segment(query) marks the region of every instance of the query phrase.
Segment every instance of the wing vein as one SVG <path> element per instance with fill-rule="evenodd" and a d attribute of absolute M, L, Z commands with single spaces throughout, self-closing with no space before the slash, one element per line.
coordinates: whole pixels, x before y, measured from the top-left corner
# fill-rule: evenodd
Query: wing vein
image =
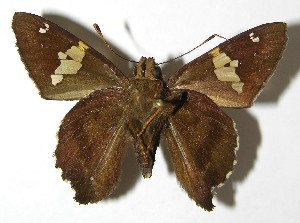
<path fill-rule="evenodd" d="M 116 131 L 115 130 L 112 136 L 111 136 L 109 141 L 107 144 L 102 157 L 99 161 L 96 168 L 95 167 L 95 172 L 99 172 L 100 173 L 104 166 L 105 168 L 107 161 L 115 146 L 115 144 L 119 136 L 122 129 L 123 126 L 124 128 L 124 114 L 120 119 L 119 123 L 118 123 Z"/>

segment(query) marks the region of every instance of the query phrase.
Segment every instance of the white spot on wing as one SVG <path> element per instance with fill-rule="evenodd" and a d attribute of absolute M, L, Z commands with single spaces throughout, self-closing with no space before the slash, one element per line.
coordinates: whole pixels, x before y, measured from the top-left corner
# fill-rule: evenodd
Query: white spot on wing
<path fill-rule="evenodd" d="M 50 24 L 44 23 L 45 28 L 41 28 L 40 27 L 39 32 L 43 34 L 47 32 L 48 31 L 50 26 L 48 25 Z"/>
<path fill-rule="evenodd" d="M 82 66 L 83 65 L 79 62 L 72 60 L 61 60 L 61 63 L 59 67 L 58 66 L 54 73 L 57 74 L 62 74 L 60 75 L 67 74 L 76 74 L 78 71 Z"/>
<path fill-rule="evenodd" d="M 223 67 L 223 66 L 231 61 L 231 60 L 225 53 L 221 53 L 215 57 L 213 57 L 213 61 L 215 68 L 219 68 Z"/>
<path fill-rule="evenodd" d="M 63 75 L 51 75 L 52 83 L 54 86 L 55 86 L 63 80 Z"/>
<path fill-rule="evenodd" d="M 230 62 L 230 67 L 238 67 L 238 60 L 234 60 Z"/>
<path fill-rule="evenodd" d="M 214 70 L 214 71 L 218 79 L 218 80 L 223 81 L 235 82 L 239 82 L 240 80 L 239 76 L 235 73 L 235 68 L 233 67 L 222 67 L 220 68 Z"/>
<path fill-rule="evenodd" d="M 254 33 L 253 32 L 249 34 L 250 40 L 252 40 L 252 42 L 258 43 L 260 40 L 258 36 L 255 37 Z"/>
<path fill-rule="evenodd" d="M 259 37 L 256 37 L 252 39 L 252 41 L 257 43 L 258 42 L 260 41 Z"/>
<path fill-rule="evenodd" d="M 85 52 L 80 49 L 80 48 L 76 46 L 72 46 L 71 48 L 66 51 L 66 55 L 70 56 L 74 61 L 81 62 L 85 54 Z"/>
<path fill-rule="evenodd" d="M 233 82 L 232 84 L 232 88 L 236 91 L 238 92 L 236 93 L 240 93 L 238 94 L 242 93 L 242 89 L 244 84 L 243 82 Z"/>
<path fill-rule="evenodd" d="M 55 85 L 59 83 L 63 80 L 63 75 L 66 75 L 77 74 L 81 67 L 82 67 L 82 63 L 81 63 L 85 55 L 85 51 L 89 48 L 86 44 L 81 41 L 79 41 L 77 46 L 73 46 L 65 52 L 58 52 L 58 59 L 60 60 L 60 64 L 55 70 L 53 75 L 51 75 L 52 80 L 52 84 Z M 48 28 L 46 25 L 45 23 L 46 28 Z"/>
<path fill-rule="evenodd" d="M 78 46 L 80 50 L 84 51 L 89 48 L 88 45 L 87 46 L 84 42 L 80 41 L 79 42 Z"/>
<path fill-rule="evenodd" d="M 58 53 L 58 57 L 60 60 L 64 60 L 68 57 L 67 56 L 65 53 L 61 52 Z"/>
<path fill-rule="evenodd" d="M 234 90 L 239 94 L 242 93 L 242 89 L 244 84 L 240 79 L 236 72 L 236 68 L 237 68 L 239 64 L 239 60 L 231 60 L 229 56 L 227 56 L 225 52 L 220 52 L 220 49 L 217 47 L 209 52 L 209 54 L 213 56 L 212 61 L 216 69 L 214 71 L 218 79 L 218 80 L 226 82 L 232 82 L 231 88 Z M 255 34 L 251 33 L 248 35 L 251 37 Z"/>

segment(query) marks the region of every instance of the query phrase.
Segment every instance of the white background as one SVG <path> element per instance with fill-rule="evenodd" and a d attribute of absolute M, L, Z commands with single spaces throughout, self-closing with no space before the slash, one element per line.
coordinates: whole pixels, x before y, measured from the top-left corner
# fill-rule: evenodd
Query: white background
<path fill-rule="evenodd" d="M 300 70 L 300 0 L 281 0 L 265 1 L 259 0 L 237 1 L 228 0 L 198 1 L 181 1 L 163 0 L 140 1 L 136 0 L 76 1 L 21 1 L 3 1 L 0 9 L 1 45 L 0 51 L 1 75 L 1 98 L 0 193 L 0 222 L 132 222 L 223 222 L 300 222 L 300 193 L 298 188 L 300 181 Z M 44 16 L 72 32 L 104 54 L 127 74 L 131 72 L 126 62 L 118 59 L 107 50 L 92 28 L 94 22 L 98 23 L 110 44 L 124 56 L 137 60 L 143 55 L 155 57 L 157 62 L 161 62 L 185 52 L 191 49 L 212 34 L 217 33 L 226 37 L 231 37 L 243 31 L 266 22 L 283 21 L 288 23 L 289 42 L 284 55 L 274 76 L 251 109 L 228 111 L 236 122 L 240 135 L 240 147 L 236 169 L 228 182 L 219 190 L 213 201 L 216 206 L 213 212 L 207 212 L 198 207 L 179 186 L 166 153 L 158 148 L 157 157 L 151 180 L 143 180 L 140 174 L 132 151 L 124 162 L 122 182 L 114 195 L 105 201 L 92 205 L 79 205 L 71 198 L 75 195 L 69 184 L 61 180 L 60 171 L 54 168 L 55 160 L 52 155 L 56 145 L 56 133 L 61 120 L 76 102 L 48 101 L 41 99 L 36 88 L 28 76 L 15 47 L 15 38 L 10 26 L 14 11 L 25 11 Z M 167 65 L 162 70 L 167 74 L 172 74 L 185 63 L 198 56 L 222 41 L 216 38 L 201 48 L 174 63 Z"/>

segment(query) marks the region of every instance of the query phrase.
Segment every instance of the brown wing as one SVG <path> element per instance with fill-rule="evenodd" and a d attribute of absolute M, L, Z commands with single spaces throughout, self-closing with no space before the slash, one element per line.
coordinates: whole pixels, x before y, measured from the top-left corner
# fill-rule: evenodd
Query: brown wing
<path fill-rule="evenodd" d="M 87 98 L 81 99 L 65 117 L 62 122 L 58 135 L 59 142 L 55 154 L 57 159 L 56 166 L 62 169 L 62 178 L 71 181 L 71 185 L 76 190 L 75 200 L 84 204 L 97 202 L 112 193 L 118 183 L 120 173 L 121 163 L 125 150 L 125 146 L 129 139 L 124 127 L 125 125 L 123 99 L 124 94 L 120 91 L 108 89 L 98 90 L 90 94 Z"/>
<path fill-rule="evenodd" d="M 41 96 L 46 99 L 65 100 L 80 99 L 95 90 L 110 87 L 122 87 L 127 82 L 127 78 L 107 59 L 101 54 L 73 35 L 55 24 L 41 17 L 27 13 L 18 12 L 14 16 L 12 26 L 15 33 L 20 55 L 28 71 L 30 76 L 34 81 L 40 91 Z"/>
<path fill-rule="evenodd" d="M 188 96 L 187 101 L 182 108 L 178 110 L 176 114 L 169 119 L 169 125 L 163 136 L 171 155 L 173 164 L 177 177 L 181 184 L 188 194 L 198 205 L 207 210 L 211 211 L 214 207 L 212 203 L 212 189 L 224 182 L 232 171 L 235 160 L 235 151 L 237 148 L 237 134 L 232 119 L 219 109 L 219 107 L 204 95 L 196 92 L 188 91 Z"/>
<path fill-rule="evenodd" d="M 211 98 L 214 102 L 220 106 L 227 107 L 234 107 L 238 108 L 251 106 L 256 97 L 260 92 L 274 71 L 281 56 L 287 41 L 286 32 L 286 23 L 271 23 L 259 26 L 242 33 L 224 42 L 217 47 L 192 61 L 184 66 L 169 79 L 168 83 L 171 89 L 190 89 L 204 94 Z"/>

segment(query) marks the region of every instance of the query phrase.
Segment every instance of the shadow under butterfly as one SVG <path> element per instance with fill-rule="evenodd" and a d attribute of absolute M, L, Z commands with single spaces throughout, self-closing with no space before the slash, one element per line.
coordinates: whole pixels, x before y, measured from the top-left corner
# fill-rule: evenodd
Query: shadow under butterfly
<path fill-rule="evenodd" d="M 251 29 L 228 40 L 182 67 L 167 80 L 163 79 L 160 68 L 152 58 L 142 57 L 134 70 L 134 77 L 128 78 L 111 62 L 84 42 L 55 24 L 41 17 L 27 13 L 15 13 L 12 26 L 15 33 L 20 55 L 31 77 L 36 84 L 43 98 L 54 100 L 80 100 L 63 119 L 58 134 L 58 144 L 55 152 L 56 166 L 62 169 L 62 178 L 70 181 L 72 187 L 76 191 L 75 200 L 83 204 L 98 202 L 112 193 L 118 184 L 121 170 L 121 164 L 127 147 L 133 147 L 143 176 L 147 178 L 151 177 L 156 150 L 161 138 L 170 154 L 176 175 L 181 185 L 196 204 L 209 211 L 213 209 L 212 201 L 214 188 L 222 185 L 232 172 L 236 159 L 236 150 L 238 146 L 238 137 L 233 120 L 222 111 L 219 107 L 240 108 L 249 107 L 274 71 L 281 56 L 287 40 L 285 23 L 269 23 Z"/>

